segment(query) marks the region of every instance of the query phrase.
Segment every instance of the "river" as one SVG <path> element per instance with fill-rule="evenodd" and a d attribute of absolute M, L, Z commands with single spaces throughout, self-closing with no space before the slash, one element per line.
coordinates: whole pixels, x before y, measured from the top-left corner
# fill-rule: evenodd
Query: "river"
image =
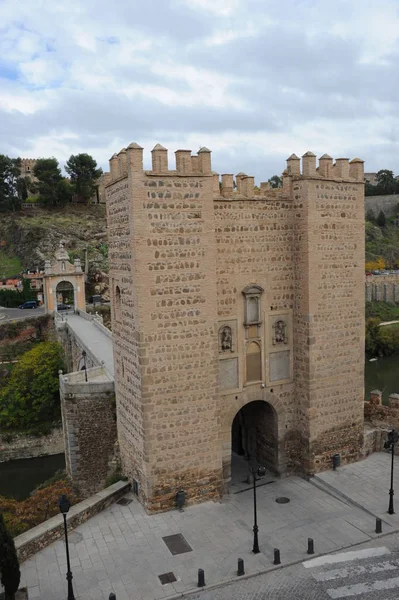
<path fill-rule="evenodd" d="M 20 500 L 27 498 L 36 487 L 50 478 L 59 470 L 65 470 L 65 458 L 64 454 L 49 456 L 45 456 L 37 458 L 25 459 L 16 460 L 0 463 L 0 495 L 13 498 Z"/>
<path fill-rule="evenodd" d="M 376 361 L 371 362 L 366 359 L 365 370 L 365 399 L 368 400 L 371 391 L 377 389 L 383 391 L 383 403 L 386 404 L 388 400 L 389 395 L 393 393 L 399 393 L 399 355 L 396 355 L 380 358 Z"/>

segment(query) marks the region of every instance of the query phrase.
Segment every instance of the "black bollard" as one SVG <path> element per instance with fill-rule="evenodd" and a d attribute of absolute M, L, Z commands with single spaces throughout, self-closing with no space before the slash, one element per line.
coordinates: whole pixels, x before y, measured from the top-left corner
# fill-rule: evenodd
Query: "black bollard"
<path fill-rule="evenodd" d="M 197 587 L 204 587 L 205 585 L 205 577 L 204 570 L 202 569 L 198 569 L 198 582 Z"/>
<path fill-rule="evenodd" d="M 245 574 L 244 567 L 244 560 L 241 558 L 239 558 L 238 561 L 238 565 L 237 576 L 241 576 Z"/>
<path fill-rule="evenodd" d="M 308 545 L 307 554 L 312 555 L 310 554 L 314 554 L 314 540 L 312 538 L 308 538 Z"/>
<path fill-rule="evenodd" d="M 375 532 L 378 534 L 382 533 L 382 520 L 380 518 L 376 518 L 376 527 Z"/>
<path fill-rule="evenodd" d="M 274 549 L 274 560 L 273 564 L 276 565 L 277 565 L 281 564 L 280 555 L 280 550 L 278 549 Z"/>
<path fill-rule="evenodd" d="M 116 600 L 116 595 L 114 593 L 110 593 L 109 598 L 109 600 Z"/>

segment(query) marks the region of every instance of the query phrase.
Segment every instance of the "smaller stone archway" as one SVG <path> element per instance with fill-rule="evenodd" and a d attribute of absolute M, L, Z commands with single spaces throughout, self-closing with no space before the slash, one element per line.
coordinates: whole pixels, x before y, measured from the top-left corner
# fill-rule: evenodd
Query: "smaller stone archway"
<path fill-rule="evenodd" d="M 56 286 L 56 294 L 57 304 L 65 304 L 73 306 L 74 310 L 76 307 L 76 291 L 74 286 L 71 281 L 65 280 L 61 280 Z"/>
<path fill-rule="evenodd" d="M 45 271 L 43 279 L 44 295 L 46 310 L 47 313 L 57 312 L 57 305 L 61 303 L 73 306 L 74 310 L 86 311 L 85 288 L 85 275 L 82 270 L 81 264 L 79 259 L 75 258 L 73 264 L 69 261 L 69 255 L 61 242 L 58 249 L 55 253 L 54 260 L 45 260 Z"/>

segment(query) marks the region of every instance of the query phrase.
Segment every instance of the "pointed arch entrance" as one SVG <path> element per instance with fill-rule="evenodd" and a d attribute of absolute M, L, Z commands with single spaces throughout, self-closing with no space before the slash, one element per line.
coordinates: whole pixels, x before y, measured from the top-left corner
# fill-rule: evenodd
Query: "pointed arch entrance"
<path fill-rule="evenodd" d="M 231 447 L 232 451 L 231 462 L 231 485 L 234 486 L 244 481 L 249 471 L 249 465 L 257 464 L 265 466 L 272 473 L 278 473 L 279 469 L 278 418 L 275 409 L 268 403 L 262 400 L 255 400 L 245 405 L 238 411 L 233 420 L 231 432 Z"/>

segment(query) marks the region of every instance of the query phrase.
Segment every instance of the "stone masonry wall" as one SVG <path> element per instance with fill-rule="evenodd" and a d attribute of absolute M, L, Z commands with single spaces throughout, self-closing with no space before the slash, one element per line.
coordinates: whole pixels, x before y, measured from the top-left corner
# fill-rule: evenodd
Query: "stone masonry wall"
<path fill-rule="evenodd" d="M 364 242 L 363 183 L 349 180 L 348 174 L 340 180 L 332 178 L 318 179 L 318 173 L 314 169 L 313 177 L 293 178 L 292 187 L 297 206 L 295 263 L 296 271 L 294 332 L 295 336 L 295 370 L 296 394 L 299 412 L 299 434 L 307 440 L 307 450 L 303 458 L 304 470 L 309 473 L 329 467 L 332 453 L 340 451 L 343 462 L 356 460 L 360 455 L 363 438 L 364 335 Z M 313 156 L 306 159 L 313 163 Z"/>
<path fill-rule="evenodd" d="M 366 196 L 364 200 L 365 209 L 365 213 L 372 210 L 376 218 L 382 209 L 386 217 L 396 216 L 398 213 L 399 195 L 389 195 L 385 196 Z"/>
<path fill-rule="evenodd" d="M 64 441 L 62 428 L 54 428 L 48 435 L 36 436 L 21 434 L 0 434 L 0 462 L 5 462 L 11 460 L 31 458 L 42 456 L 60 454 L 64 452 Z"/>
<path fill-rule="evenodd" d="M 124 391 L 127 408 L 137 411 L 137 439 L 142 441 L 142 454 L 135 457 L 132 475 L 139 481 L 139 496 L 149 510 L 161 510 L 172 507 L 177 490 L 184 487 L 189 502 L 219 497 L 221 488 L 221 471 L 220 422 L 218 401 L 217 342 L 215 335 L 216 309 L 216 280 L 212 172 L 189 174 L 190 162 L 177 155 L 178 172 L 168 172 L 161 160 L 156 166 L 158 170 L 143 172 L 139 168 L 137 144 L 127 149 L 127 164 L 130 200 L 130 232 L 132 257 L 126 259 L 126 268 L 133 281 L 125 286 L 114 319 L 118 322 L 127 301 L 134 303 L 137 319 L 123 324 L 125 329 L 113 329 L 116 349 L 125 336 L 129 338 L 129 343 L 138 342 L 138 357 L 135 362 L 141 367 L 136 390 L 129 387 Z M 123 464 L 136 446 L 133 433 L 120 446 Z M 119 397 L 117 401 L 119 432 L 127 418 Z M 117 185 L 117 181 L 106 188 L 108 197 Z M 117 271 L 111 264 L 111 278 L 116 279 Z M 117 243 L 110 227 L 111 246 Z M 116 363 L 120 353 L 116 350 Z M 112 215 L 108 215 L 112 227 Z"/>
<path fill-rule="evenodd" d="M 139 354 L 140 330 L 136 291 L 133 284 L 135 269 L 135 256 L 133 250 L 133 236 L 137 225 L 132 216 L 131 179 L 128 179 L 127 172 L 123 171 L 106 189 L 109 251 L 110 286 L 115 375 L 115 385 L 118 435 L 123 473 L 139 482 L 140 495 L 145 488 L 144 441 L 141 374 Z M 134 156 L 136 148 L 130 150 Z"/>
<path fill-rule="evenodd" d="M 366 276 L 365 291 L 366 289 L 366 301 L 380 301 L 399 304 L 399 274 L 386 274 L 384 275 L 372 275 Z"/>
<path fill-rule="evenodd" d="M 61 407 L 65 444 L 66 466 L 68 475 L 72 478 L 74 487 L 79 497 L 86 497 L 104 487 L 106 479 L 110 474 L 110 466 L 113 456 L 116 439 L 116 419 L 114 401 L 114 384 L 106 375 L 105 369 L 97 367 L 88 371 L 88 383 L 82 371 L 60 376 L 60 385 Z"/>
<path fill-rule="evenodd" d="M 273 334 L 273 316 L 283 311 L 292 313 L 294 297 L 294 208 L 290 196 L 281 190 L 271 190 L 260 196 L 244 197 L 240 192 L 226 198 L 215 197 L 214 205 L 215 209 L 217 253 L 217 302 L 219 323 L 228 323 L 230 319 L 237 319 L 238 379 L 238 389 L 233 393 L 222 395 L 220 399 L 221 405 L 223 445 L 223 460 L 226 483 L 229 479 L 231 454 L 231 426 L 236 413 L 249 401 L 264 398 L 260 384 L 251 384 L 251 396 L 247 394 L 249 384 L 245 380 L 245 359 L 246 331 L 243 324 L 245 311 L 243 291 L 246 286 L 257 283 L 264 291 L 261 297 L 262 323 L 260 335 L 262 350 L 263 378 L 269 391 L 268 402 L 275 410 L 278 406 L 279 433 L 278 446 L 273 451 L 278 454 L 278 472 L 285 473 L 296 471 L 295 456 L 286 451 L 283 437 L 289 435 L 296 422 L 296 410 L 293 380 L 280 385 L 268 380 L 268 360 Z M 292 339 L 288 339 L 287 352 L 291 347 Z M 271 413 L 269 419 L 274 420 Z"/>
<path fill-rule="evenodd" d="M 259 435 L 261 448 L 268 448 L 279 473 L 299 471 L 309 474 L 330 464 L 331 452 L 340 452 L 344 461 L 355 460 L 361 453 L 363 430 L 364 301 L 364 205 L 363 162 L 322 157 L 317 169 L 315 155 L 308 153 L 301 160 L 293 155 L 288 161 L 282 191 L 255 191 L 253 178 L 243 175 L 224 174 L 219 189 L 219 176 L 211 172 L 210 151 L 203 147 L 194 157 L 189 150 L 177 150 L 175 171 L 168 168 L 167 150 L 158 144 L 152 151 L 153 170 L 143 171 L 143 149 L 134 143 L 110 159 L 110 183 L 106 186 L 115 351 L 118 430 L 124 471 L 139 484 L 138 495 L 149 511 L 171 508 L 177 491 L 184 488 L 189 502 L 220 497 L 221 489 L 228 489 L 230 477 L 231 429 L 235 415 L 244 406 L 258 400 L 267 403 L 268 435 Z"/>

